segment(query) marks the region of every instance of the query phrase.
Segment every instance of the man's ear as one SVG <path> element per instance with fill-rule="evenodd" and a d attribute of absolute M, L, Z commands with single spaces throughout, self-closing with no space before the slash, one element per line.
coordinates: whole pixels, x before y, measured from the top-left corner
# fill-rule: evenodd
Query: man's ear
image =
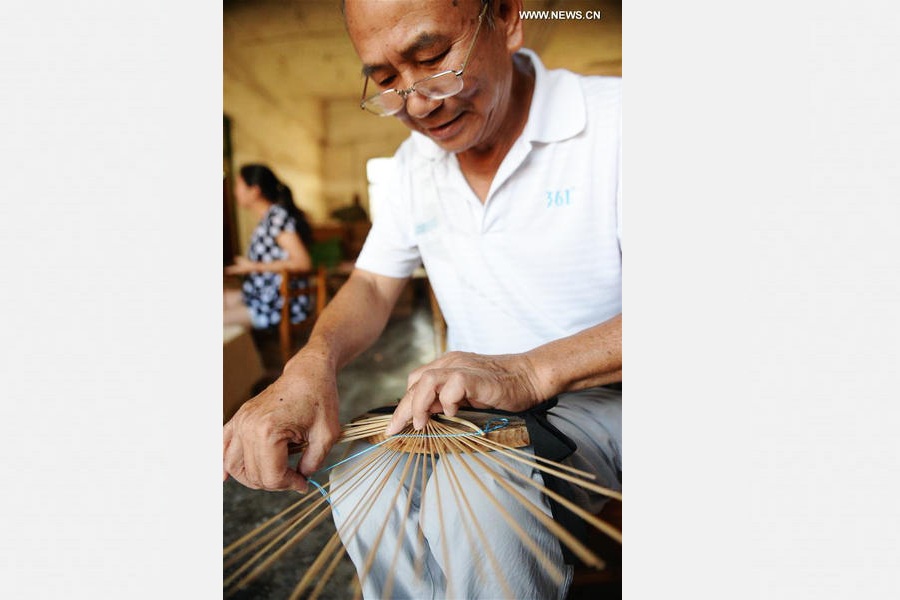
<path fill-rule="evenodd" d="M 524 38 L 522 21 L 520 17 L 520 12 L 523 8 L 521 0 L 495 0 L 493 8 L 494 27 L 503 30 L 506 36 L 506 45 L 510 55 L 519 50 L 524 45 Z"/>

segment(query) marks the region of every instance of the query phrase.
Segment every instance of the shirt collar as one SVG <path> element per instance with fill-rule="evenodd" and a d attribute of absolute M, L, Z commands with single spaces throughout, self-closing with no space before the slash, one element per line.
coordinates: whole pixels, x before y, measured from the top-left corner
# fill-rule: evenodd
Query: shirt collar
<path fill-rule="evenodd" d="M 573 137 L 582 131 L 586 125 L 586 109 L 583 92 L 577 75 L 569 71 L 560 69 L 549 71 L 545 68 L 538 55 L 529 49 L 523 48 L 519 52 L 531 61 L 535 74 L 535 84 L 527 122 L 521 136 L 524 141 L 542 143 L 549 143 L 561 141 Z M 418 132 L 412 132 L 411 136 L 417 149 L 430 159 L 438 159 L 448 154 L 428 137 Z"/>
<path fill-rule="evenodd" d="M 523 49 L 519 51 L 531 60 L 535 73 L 535 85 L 527 122 L 521 137 L 526 141 L 546 143 L 559 142 L 577 135 L 586 127 L 586 110 L 583 93 L 578 77 L 574 73 L 560 69 L 548 71 L 535 53 L 528 49 Z"/>

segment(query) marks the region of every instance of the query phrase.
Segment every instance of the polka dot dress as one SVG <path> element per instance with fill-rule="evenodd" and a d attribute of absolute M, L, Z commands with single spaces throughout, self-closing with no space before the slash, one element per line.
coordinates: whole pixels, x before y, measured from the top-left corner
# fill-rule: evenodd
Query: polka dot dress
<path fill-rule="evenodd" d="M 280 295 L 281 274 L 272 272 L 257 272 L 245 276 L 242 286 L 243 298 L 250 311 L 254 328 L 261 329 L 280 324 L 283 301 Z M 266 263 L 288 259 L 287 252 L 277 244 L 276 239 L 281 232 L 298 232 L 295 221 L 282 206 L 272 205 L 253 232 L 248 253 L 248 260 Z M 309 298 L 304 296 L 291 299 L 291 323 L 299 323 L 307 317 L 309 306 Z"/>

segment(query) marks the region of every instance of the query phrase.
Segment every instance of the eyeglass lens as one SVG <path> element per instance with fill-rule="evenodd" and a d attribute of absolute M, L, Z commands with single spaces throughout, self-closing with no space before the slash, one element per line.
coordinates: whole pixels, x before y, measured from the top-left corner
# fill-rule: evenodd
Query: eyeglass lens
<path fill-rule="evenodd" d="M 456 94 L 463 89 L 463 81 L 462 77 L 451 71 L 427 78 L 417 83 L 414 87 L 417 92 L 427 97 L 434 99 L 443 99 Z"/>
<path fill-rule="evenodd" d="M 418 93 L 428 98 L 440 100 L 450 97 L 460 92 L 464 86 L 463 79 L 453 71 L 448 71 L 427 78 L 415 83 L 409 93 Z M 405 103 L 405 94 L 393 89 L 392 91 L 376 95 L 365 101 L 364 107 L 374 113 L 390 115 L 400 111 Z"/>

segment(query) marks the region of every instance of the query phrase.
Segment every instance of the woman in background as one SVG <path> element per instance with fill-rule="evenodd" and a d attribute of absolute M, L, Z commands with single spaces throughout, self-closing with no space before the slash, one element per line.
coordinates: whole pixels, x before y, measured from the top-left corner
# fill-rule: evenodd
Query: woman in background
<path fill-rule="evenodd" d="M 235 264 L 225 268 L 225 275 L 244 275 L 241 290 L 224 289 L 224 323 L 249 325 L 259 330 L 280 323 L 283 300 L 280 294 L 281 270 L 286 269 L 303 271 L 312 269 L 312 261 L 308 249 L 312 243 L 312 230 L 304 214 L 294 203 L 290 189 L 281 182 L 266 165 L 250 164 L 241 168 L 235 186 L 235 194 L 238 206 L 258 216 L 259 222 L 252 235 L 247 257 L 235 257 Z M 301 296 L 291 300 L 291 323 L 298 323 L 306 318 L 309 307 L 309 297 Z"/>

